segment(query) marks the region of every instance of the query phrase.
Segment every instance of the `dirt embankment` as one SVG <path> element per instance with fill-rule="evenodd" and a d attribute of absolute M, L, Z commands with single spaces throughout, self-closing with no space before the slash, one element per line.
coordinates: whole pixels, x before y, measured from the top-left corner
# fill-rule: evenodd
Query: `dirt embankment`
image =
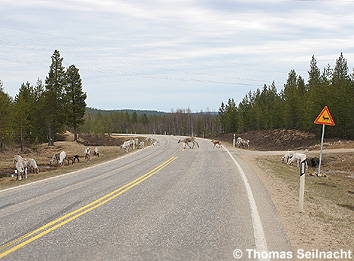
<path fill-rule="evenodd" d="M 295 130 L 276 129 L 274 130 L 250 131 L 240 134 L 236 134 L 236 138 L 239 137 L 250 140 L 250 149 L 256 150 L 267 151 L 274 151 L 297 150 L 306 149 L 310 150 L 319 148 L 320 138 L 314 134 Z M 326 148 L 354 148 L 354 141 L 343 140 L 335 138 L 336 139 L 326 139 L 325 137 L 324 146 Z M 218 139 L 224 142 L 232 143 L 234 134 L 229 133 L 227 134 L 222 134 L 214 136 L 210 138 Z"/>
<path fill-rule="evenodd" d="M 120 146 L 127 140 L 131 139 L 131 137 L 123 136 L 115 136 L 101 135 L 97 135 L 81 134 L 80 136 L 79 143 L 80 143 L 86 146 Z M 139 141 L 146 138 L 139 137 Z"/>

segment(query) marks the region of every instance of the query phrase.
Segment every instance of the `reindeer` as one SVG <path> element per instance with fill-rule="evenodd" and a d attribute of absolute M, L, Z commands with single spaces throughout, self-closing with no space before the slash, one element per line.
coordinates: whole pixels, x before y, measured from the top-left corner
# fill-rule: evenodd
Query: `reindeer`
<path fill-rule="evenodd" d="M 93 155 L 99 157 L 99 152 L 97 147 L 96 146 L 93 152 Z"/>
<path fill-rule="evenodd" d="M 238 137 L 236 142 L 236 146 L 240 148 L 242 147 L 246 147 L 249 148 L 249 143 L 250 141 L 246 139 L 242 139 L 241 137 Z"/>
<path fill-rule="evenodd" d="M 87 149 L 86 147 L 84 151 L 85 157 L 85 159 L 89 161 L 90 161 L 91 157 L 91 148 L 87 147 Z"/>
<path fill-rule="evenodd" d="M 50 161 L 50 165 L 53 166 L 56 161 L 57 166 L 62 166 L 64 164 L 64 160 L 65 160 L 67 156 L 65 151 L 63 151 L 61 152 L 53 155 L 53 156 Z"/>
<path fill-rule="evenodd" d="M 71 160 L 72 164 L 74 164 L 77 159 L 78 164 L 80 162 L 79 159 L 79 155 L 75 154 L 77 155 L 70 155 L 69 157 L 69 154 L 66 158 L 66 159 L 68 163 L 69 166 Z"/>
<path fill-rule="evenodd" d="M 14 160 L 15 165 L 16 169 L 17 176 L 17 180 L 27 179 L 27 167 L 26 165 L 27 161 L 19 155 L 15 155 Z"/>
<path fill-rule="evenodd" d="M 218 147 L 220 148 L 222 145 L 221 146 L 221 141 L 217 140 L 213 140 L 211 141 L 214 145 L 214 149 L 216 145 Z"/>
<path fill-rule="evenodd" d="M 199 145 L 198 143 L 195 139 L 194 137 L 188 137 L 184 139 L 181 139 L 177 142 L 180 143 L 184 143 L 184 150 L 186 146 L 186 145 L 191 149 L 193 149 L 196 144 L 199 149 Z M 190 147 L 189 143 L 192 143 L 193 145 L 194 146 Z"/>
<path fill-rule="evenodd" d="M 29 159 L 25 159 L 25 168 L 26 166 L 28 170 L 36 174 L 39 174 L 39 169 L 36 161 L 32 158 L 27 158 Z"/>

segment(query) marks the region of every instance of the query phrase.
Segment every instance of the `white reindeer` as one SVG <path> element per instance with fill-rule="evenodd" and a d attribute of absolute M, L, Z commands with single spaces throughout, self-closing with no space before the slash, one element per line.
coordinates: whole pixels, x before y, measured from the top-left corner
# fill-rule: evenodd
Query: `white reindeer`
<path fill-rule="evenodd" d="M 293 163 L 294 162 L 298 163 L 297 164 L 297 166 L 298 168 L 300 164 L 303 160 L 304 161 L 306 162 L 306 155 L 301 153 L 294 153 L 292 157 L 288 160 L 287 164 L 289 165 Z M 307 167 L 307 162 L 306 164 Z"/>
<path fill-rule="evenodd" d="M 61 167 L 64 163 L 64 159 L 65 160 L 67 155 L 65 151 L 61 151 L 63 152 L 60 152 L 59 157 L 59 161 L 58 162 Z"/>
<path fill-rule="evenodd" d="M 27 179 L 27 171 L 26 160 L 19 155 L 17 155 L 14 157 L 14 161 L 17 172 L 17 180 L 22 180 L 22 178 Z"/>
<path fill-rule="evenodd" d="M 249 143 L 250 141 L 246 139 L 242 139 L 241 137 L 238 137 L 236 141 L 236 146 L 241 148 L 241 146 L 249 148 Z"/>
<path fill-rule="evenodd" d="M 33 158 L 28 158 L 30 159 L 25 159 L 26 165 L 26 167 L 29 169 L 27 170 L 33 171 L 33 173 L 39 174 L 39 169 L 37 163 Z"/>
<path fill-rule="evenodd" d="M 17 172 L 17 180 L 22 180 L 22 178 L 26 179 L 27 177 L 27 170 L 24 165 L 24 162 L 22 161 L 17 161 L 15 165 Z"/>
<path fill-rule="evenodd" d="M 284 163 L 288 163 L 289 159 L 293 157 L 294 153 L 293 151 L 288 151 L 283 155 L 282 160 Z"/>

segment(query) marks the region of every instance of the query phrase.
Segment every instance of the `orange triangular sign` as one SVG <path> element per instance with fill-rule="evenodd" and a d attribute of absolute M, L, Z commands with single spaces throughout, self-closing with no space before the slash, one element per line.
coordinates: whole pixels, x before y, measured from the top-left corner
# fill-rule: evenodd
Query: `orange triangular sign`
<path fill-rule="evenodd" d="M 325 106 L 314 122 L 314 123 L 318 124 L 322 124 L 334 126 L 335 124 L 331 115 L 329 111 L 327 106 Z"/>

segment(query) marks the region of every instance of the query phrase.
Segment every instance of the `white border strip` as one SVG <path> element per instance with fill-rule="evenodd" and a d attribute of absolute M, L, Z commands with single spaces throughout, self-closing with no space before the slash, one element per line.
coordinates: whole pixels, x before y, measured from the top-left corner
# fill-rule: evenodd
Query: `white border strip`
<path fill-rule="evenodd" d="M 232 155 L 227 148 L 223 146 L 225 150 L 229 155 L 235 164 L 243 180 L 246 190 L 248 198 L 251 211 L 253 229 L 256 248 L 257 252 L 264 252 L 268 253 L 268 249 L 264 232 L 262 223 L 259 214 L 252 190 L 247 178 L 243 170 L 240 165 Z M 265 259 L 261 259 L 267 261 L 271 259 L 267 258 Z"/>

